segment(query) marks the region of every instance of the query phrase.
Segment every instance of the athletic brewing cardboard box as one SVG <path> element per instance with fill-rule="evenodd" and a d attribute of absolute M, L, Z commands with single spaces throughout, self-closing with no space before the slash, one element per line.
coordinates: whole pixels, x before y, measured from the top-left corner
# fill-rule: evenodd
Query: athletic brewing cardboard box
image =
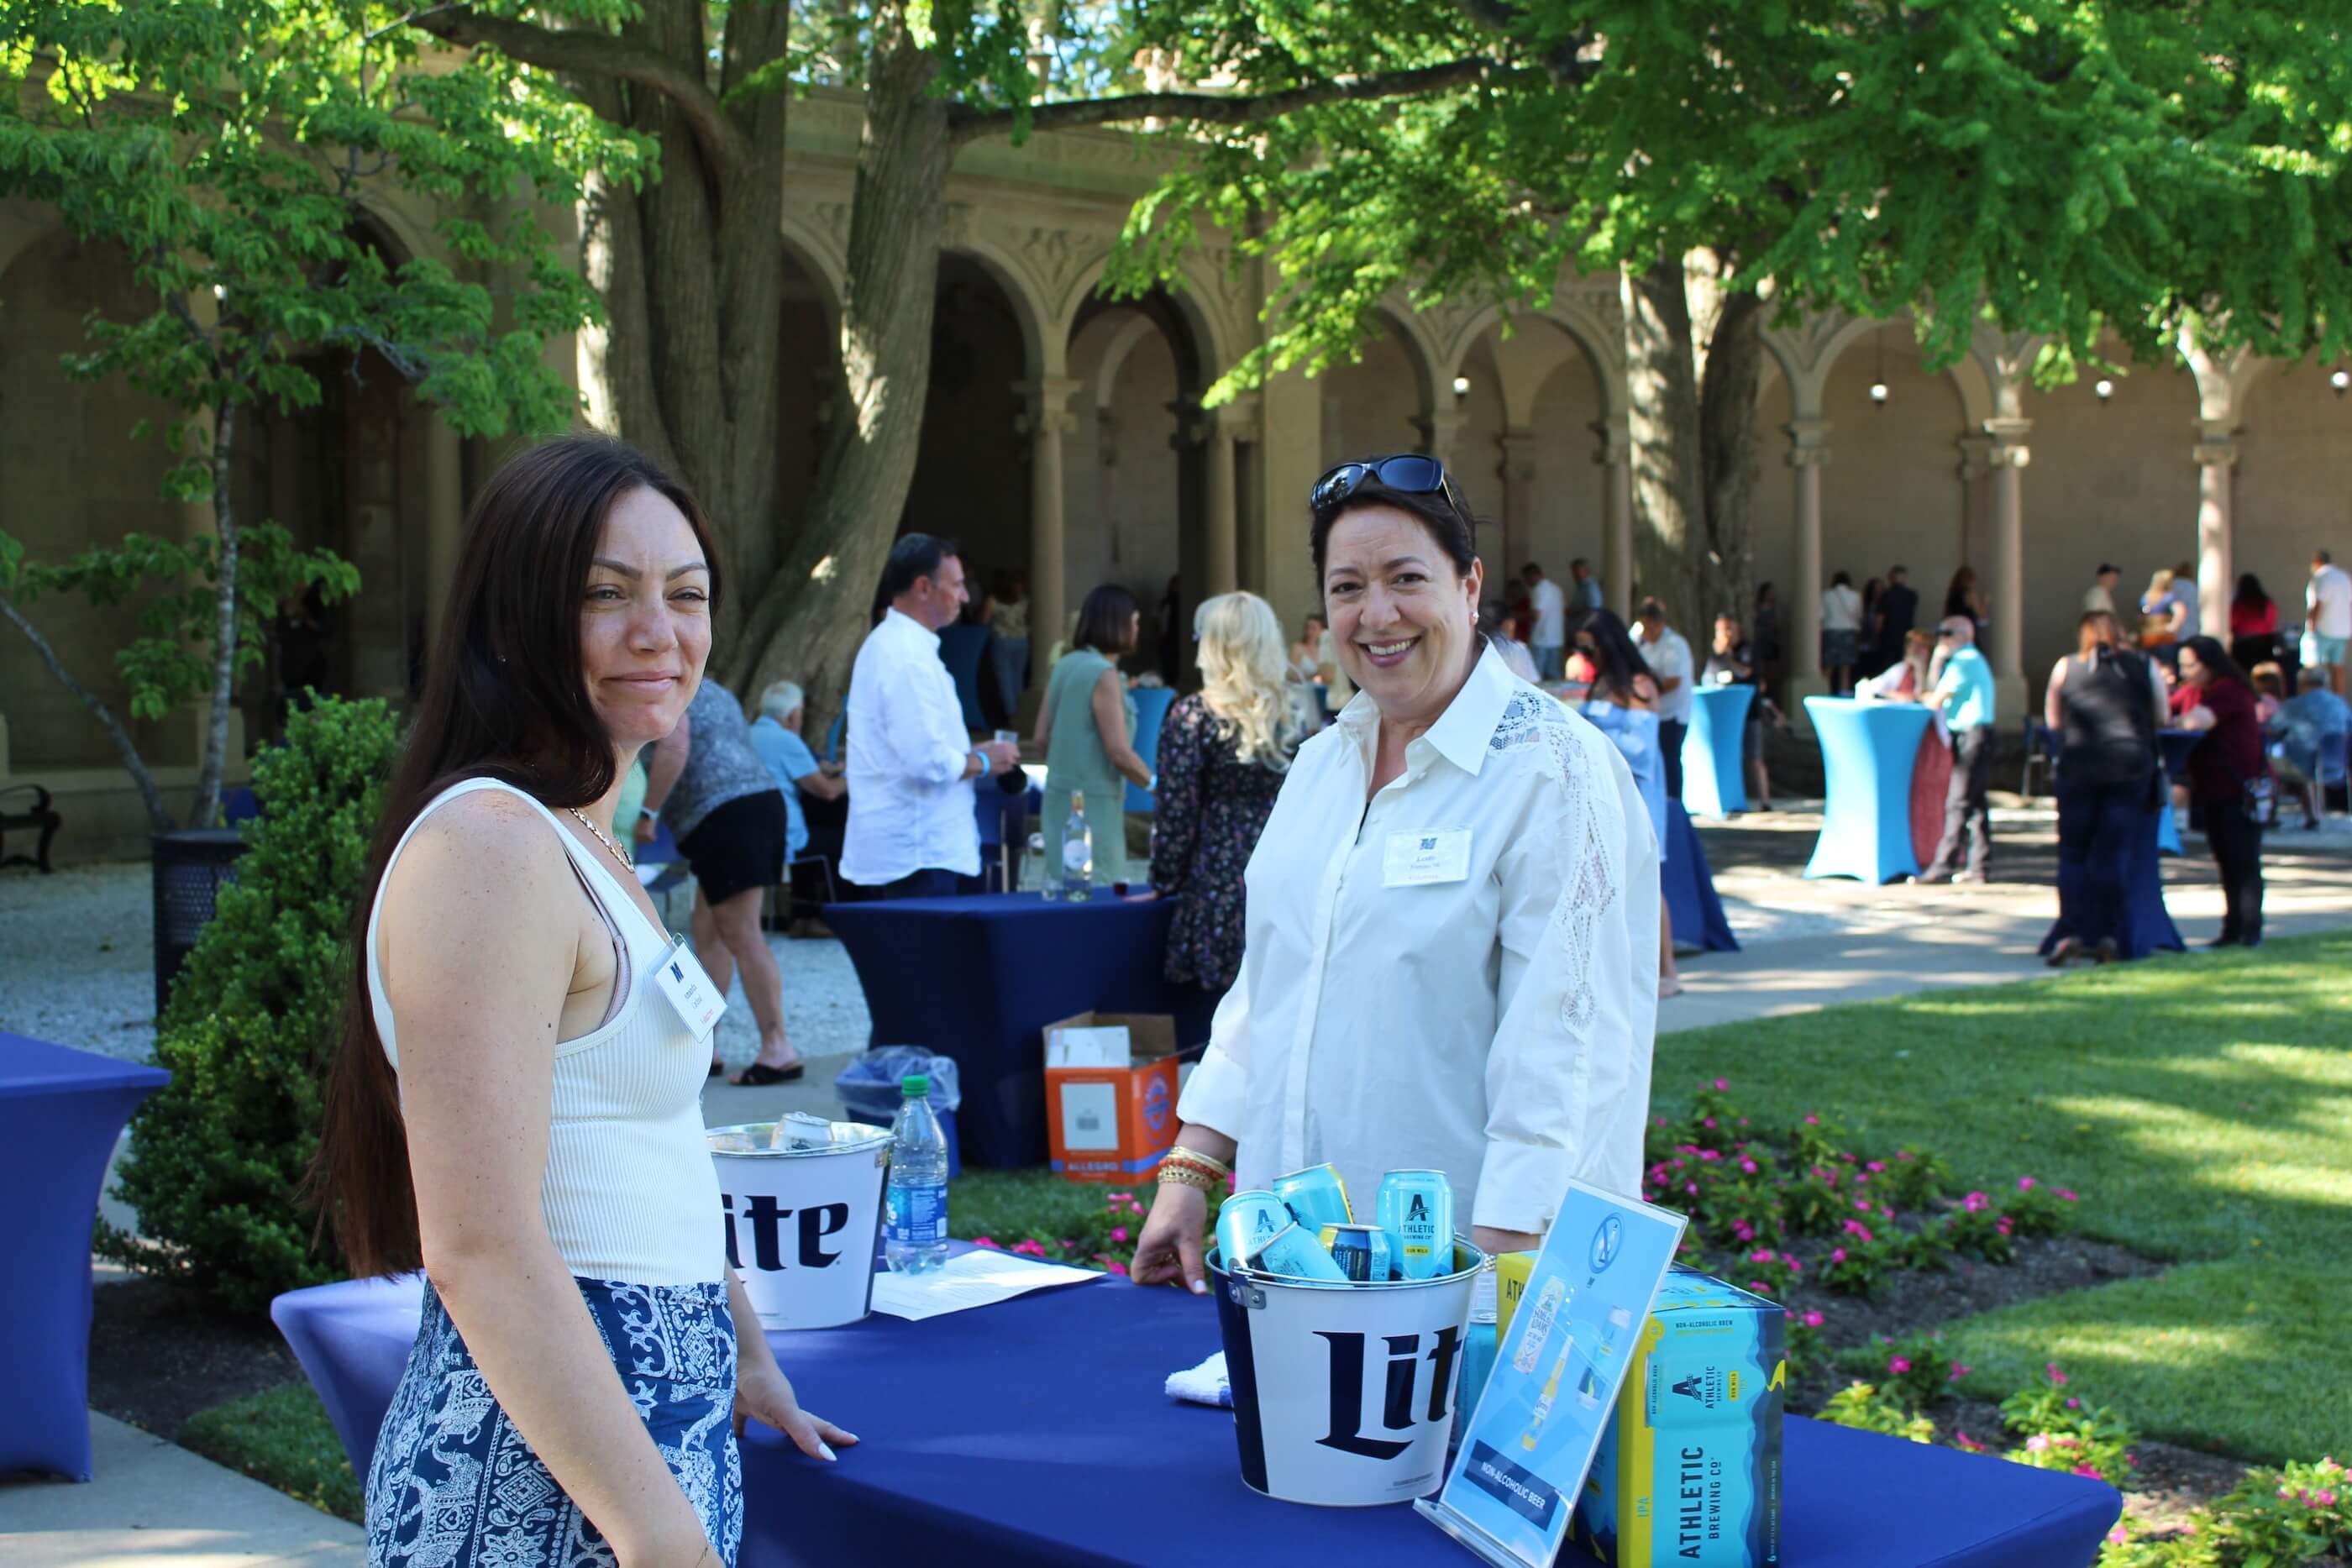
<path fill-rule="evenodd" d="M 1047 1025 L 1045 1030 L 1046 1114 L 1051 1168 L 1066 1180 L 1122 1186 L 1145 1177 L 1174 1143 L 1180 1062 L 1173 1018 L 1167 1015 L 1118 1015 L 1089 1012 Z"/>
<path fill-rule="evenodd" d="M 1785 1316 L 1780 1306 L 1711 1277 L 1678 1267 L 1668 1274 L 1636 1344 L 1631 1366 L 1579 1505 L 1573 1531 L 1602 1562 L 1623 1568 L 1698 1563 L 1703 1568 L 1759 1568 L 1780 1563 L 1780 1475 L 1785 1369 Z"/>

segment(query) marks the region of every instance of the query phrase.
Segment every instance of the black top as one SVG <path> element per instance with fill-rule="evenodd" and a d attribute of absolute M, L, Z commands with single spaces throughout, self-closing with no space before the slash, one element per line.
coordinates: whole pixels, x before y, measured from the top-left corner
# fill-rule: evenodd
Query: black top
<path fill-rule="evenodd" d="M 1234 741 L 1196 693 L 1176 701 L 1162 722 L 1157 754 L 1158 786 L 1151 881 L 1162 896 L 1181 900 L 1170 929 L 1163 972 L 1169 980 L 1222 994 L 1239 974 L 1245 936 L 1244 873 L 1286 777 L 1261 764 L 1242 762 Z"/>
<path fill-rule="evenodd" d="M 2149 665 L 2141 654 L 2132 650 L 2102 650 L 2090 658 L 2070 657 L 2060 692 L 2062 731 L 2058 765 L 2059 776 L 2072 784 L 2137 784 L 2147 779 L 2156 766 L 2155 718 Z"/>

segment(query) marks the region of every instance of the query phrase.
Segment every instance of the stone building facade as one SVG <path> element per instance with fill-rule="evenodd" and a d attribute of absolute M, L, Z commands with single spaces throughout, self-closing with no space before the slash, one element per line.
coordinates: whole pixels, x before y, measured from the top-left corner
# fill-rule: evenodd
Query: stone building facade
<path fill-rule="evenodd" d="M 1204 410 L 1201 394 L 1257 340 L 1265 278 L 1207 235 L 1178 287 L 1124 302 L 1096 292 L 1117 231 L 1154 171 L 1118 132 L 1072 132 L 967 148 L 951 183 L 925 436 L 904 525 L 957 536 L 976 582 L 1004 568 L 1028 573 L 1035 627 L 1055 628 L 1095 582 L 1124 582 L 1153 615 L 1172 579 L 1184 619 L 1202 596 L 1239 586 L 1265 594 L 1292 626 L 1316 605 L 1302 500 L 1321 469 L 1349 455 L 1423 448 L 1445 457 L 1478 513 L 1490 574 L 1590 558 L 1617 605 L 1628 600 L 1632 517 L 1621 305 L 1614 277 L 1566 278 L 1545 311 L 1393 310 L 1359 361 Z M 1767 331 L 1753 576 L 1779 590 L 1794 695 L 1818 688 L 1818 592 L 1838 569 L 1860 581 L 1902 563 L 1931 615 L 1954 570 L 1972 565 L 1993 601 L 1988 650 L 2012 701 L 2021 701 L 2070 642 L 2081 592 L 2102 559 L 2117 562 L 2135 594 L 2158 566 L 2197 564 L 2210 630 L 2238 571 L 2257 572 L 2294 622 L 2312 549 L 2352 549 L 2352 407 L 2320 366 L 2196 355 L 2044 392 L 2029 376 L 2035 344 L 1985 333 L 1950 370 L 1924 370 L 1907 325 L 1824 317 Z M 381 366 L 338 364 L 320 410 L 266 424 L 241 465 L 245 505 L 357 561 L 366 587 L 339 615 L 296 617 L 239 716 L 247 737 L 267 737 L 278 689 L 302 685 L 399 698 L 408 691 L 451 570 L 465 502 L 504 452 L 457 437 Z M 148 407 L 127 387 L 72 383 L 58 367 L 92 308 L 139 308 L 126 265 L 76 243 L 42 209 L 0 203 L 0 517 L 37 557 L 58 558 L 90 541 L 208 527 L 209 511 L 158 499 L 164 453 L 127 437 Z M 795 108 L 780 259 L 789 280 L 777 453 L 790 509 L 813 473 L 845 256 L 858 104 L 822 93 Z M 101 733 L 12 632 L 0 636 L 0 780 L 46 783 L 66 810 L 65 859 L 140 852 L 144 822 Z M 110 659 L 131 619 L 58 601 L 37 614 L 78 674 L 119 701 Z M 192 779 L 198 717 L 140 727 L 170 790 Z M 427 214 L 388 210 L 373 238 L 396 258 L 426 246 Z M 566 368 L 595 359 L 567 340 L 550 351 Z M 592 380 L 582 388 L 591 419 L 605 401 Z"/>

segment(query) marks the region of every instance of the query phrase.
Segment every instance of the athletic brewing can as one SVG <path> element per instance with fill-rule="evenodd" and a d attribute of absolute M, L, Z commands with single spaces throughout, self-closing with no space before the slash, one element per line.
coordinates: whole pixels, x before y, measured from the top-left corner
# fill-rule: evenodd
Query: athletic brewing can
<path fill-rule="evenodd" d="M 1324 1226 L 1351 1224 L 1355 1219 L 1344 1184 L 1335 1166 L 1326 1163 L 1276 1177 L 1272 1189 L 1311 1236 Z"/>
<path fill-rule="evenodd" d="M 1388 1237 L 1378 1226 L 1352 1225 L 1327 1225 L 1320 1229 L 1319 1241 L 1349 1281 L 1356 1283 L 1386 1282 L 1391 1279 L 1391 1251 Z"/>
<path fill-rule="evenodd" d="M 1294 1223 L 1285 1227 L 1257 1250 L 1250 1266 L 1261 1272 L 1285 1278 L 1341 1283 L 1347 1282 L 1348 1276 L 1311 1233 Z"/>
<path fill-rule="evenodd" d="M 1399 1274 L 1406 1280 L 1430 1279 L 1451 1270 L 1454 1228 L 1453 1202 L 1449 1182 L 1443 1172 L 1433 1170 L 1398 1170 L 1386 1173 L 1378 1190 L 1376 1218 L 1380 1227 L 1388 1236 Z"/>
<path fill-rule="evenodd" d="M 1219 1211 L 1216 1230 L 1221 1256 L 1228 1271 L 1247 1262 L 1280 1230 L 1292 1223 L 1291 1216 L 1281 1201 L 1266 1191 L 1255 1190 L 1235 1193 L 1225 1199 Z"/>

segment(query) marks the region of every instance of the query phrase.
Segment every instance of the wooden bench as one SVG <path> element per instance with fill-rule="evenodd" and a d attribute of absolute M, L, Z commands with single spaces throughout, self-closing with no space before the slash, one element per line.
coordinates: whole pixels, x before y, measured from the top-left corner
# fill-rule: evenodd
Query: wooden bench
<path fill-rule="evenodd" d="M 33 783 L 0 788 L 0 841 L 8 831 L 37 829 L 39 832 L 36 854 L 0 855 L 0 867 L 16 864 L 34 865 L 45 875 L 53 872 L 49 854 L 53 839 L 62 824 L 61 815 L 53 809 L 51 793 L 44 787 Z M 22 803 L 30 800 L 29 809 Z"/>

